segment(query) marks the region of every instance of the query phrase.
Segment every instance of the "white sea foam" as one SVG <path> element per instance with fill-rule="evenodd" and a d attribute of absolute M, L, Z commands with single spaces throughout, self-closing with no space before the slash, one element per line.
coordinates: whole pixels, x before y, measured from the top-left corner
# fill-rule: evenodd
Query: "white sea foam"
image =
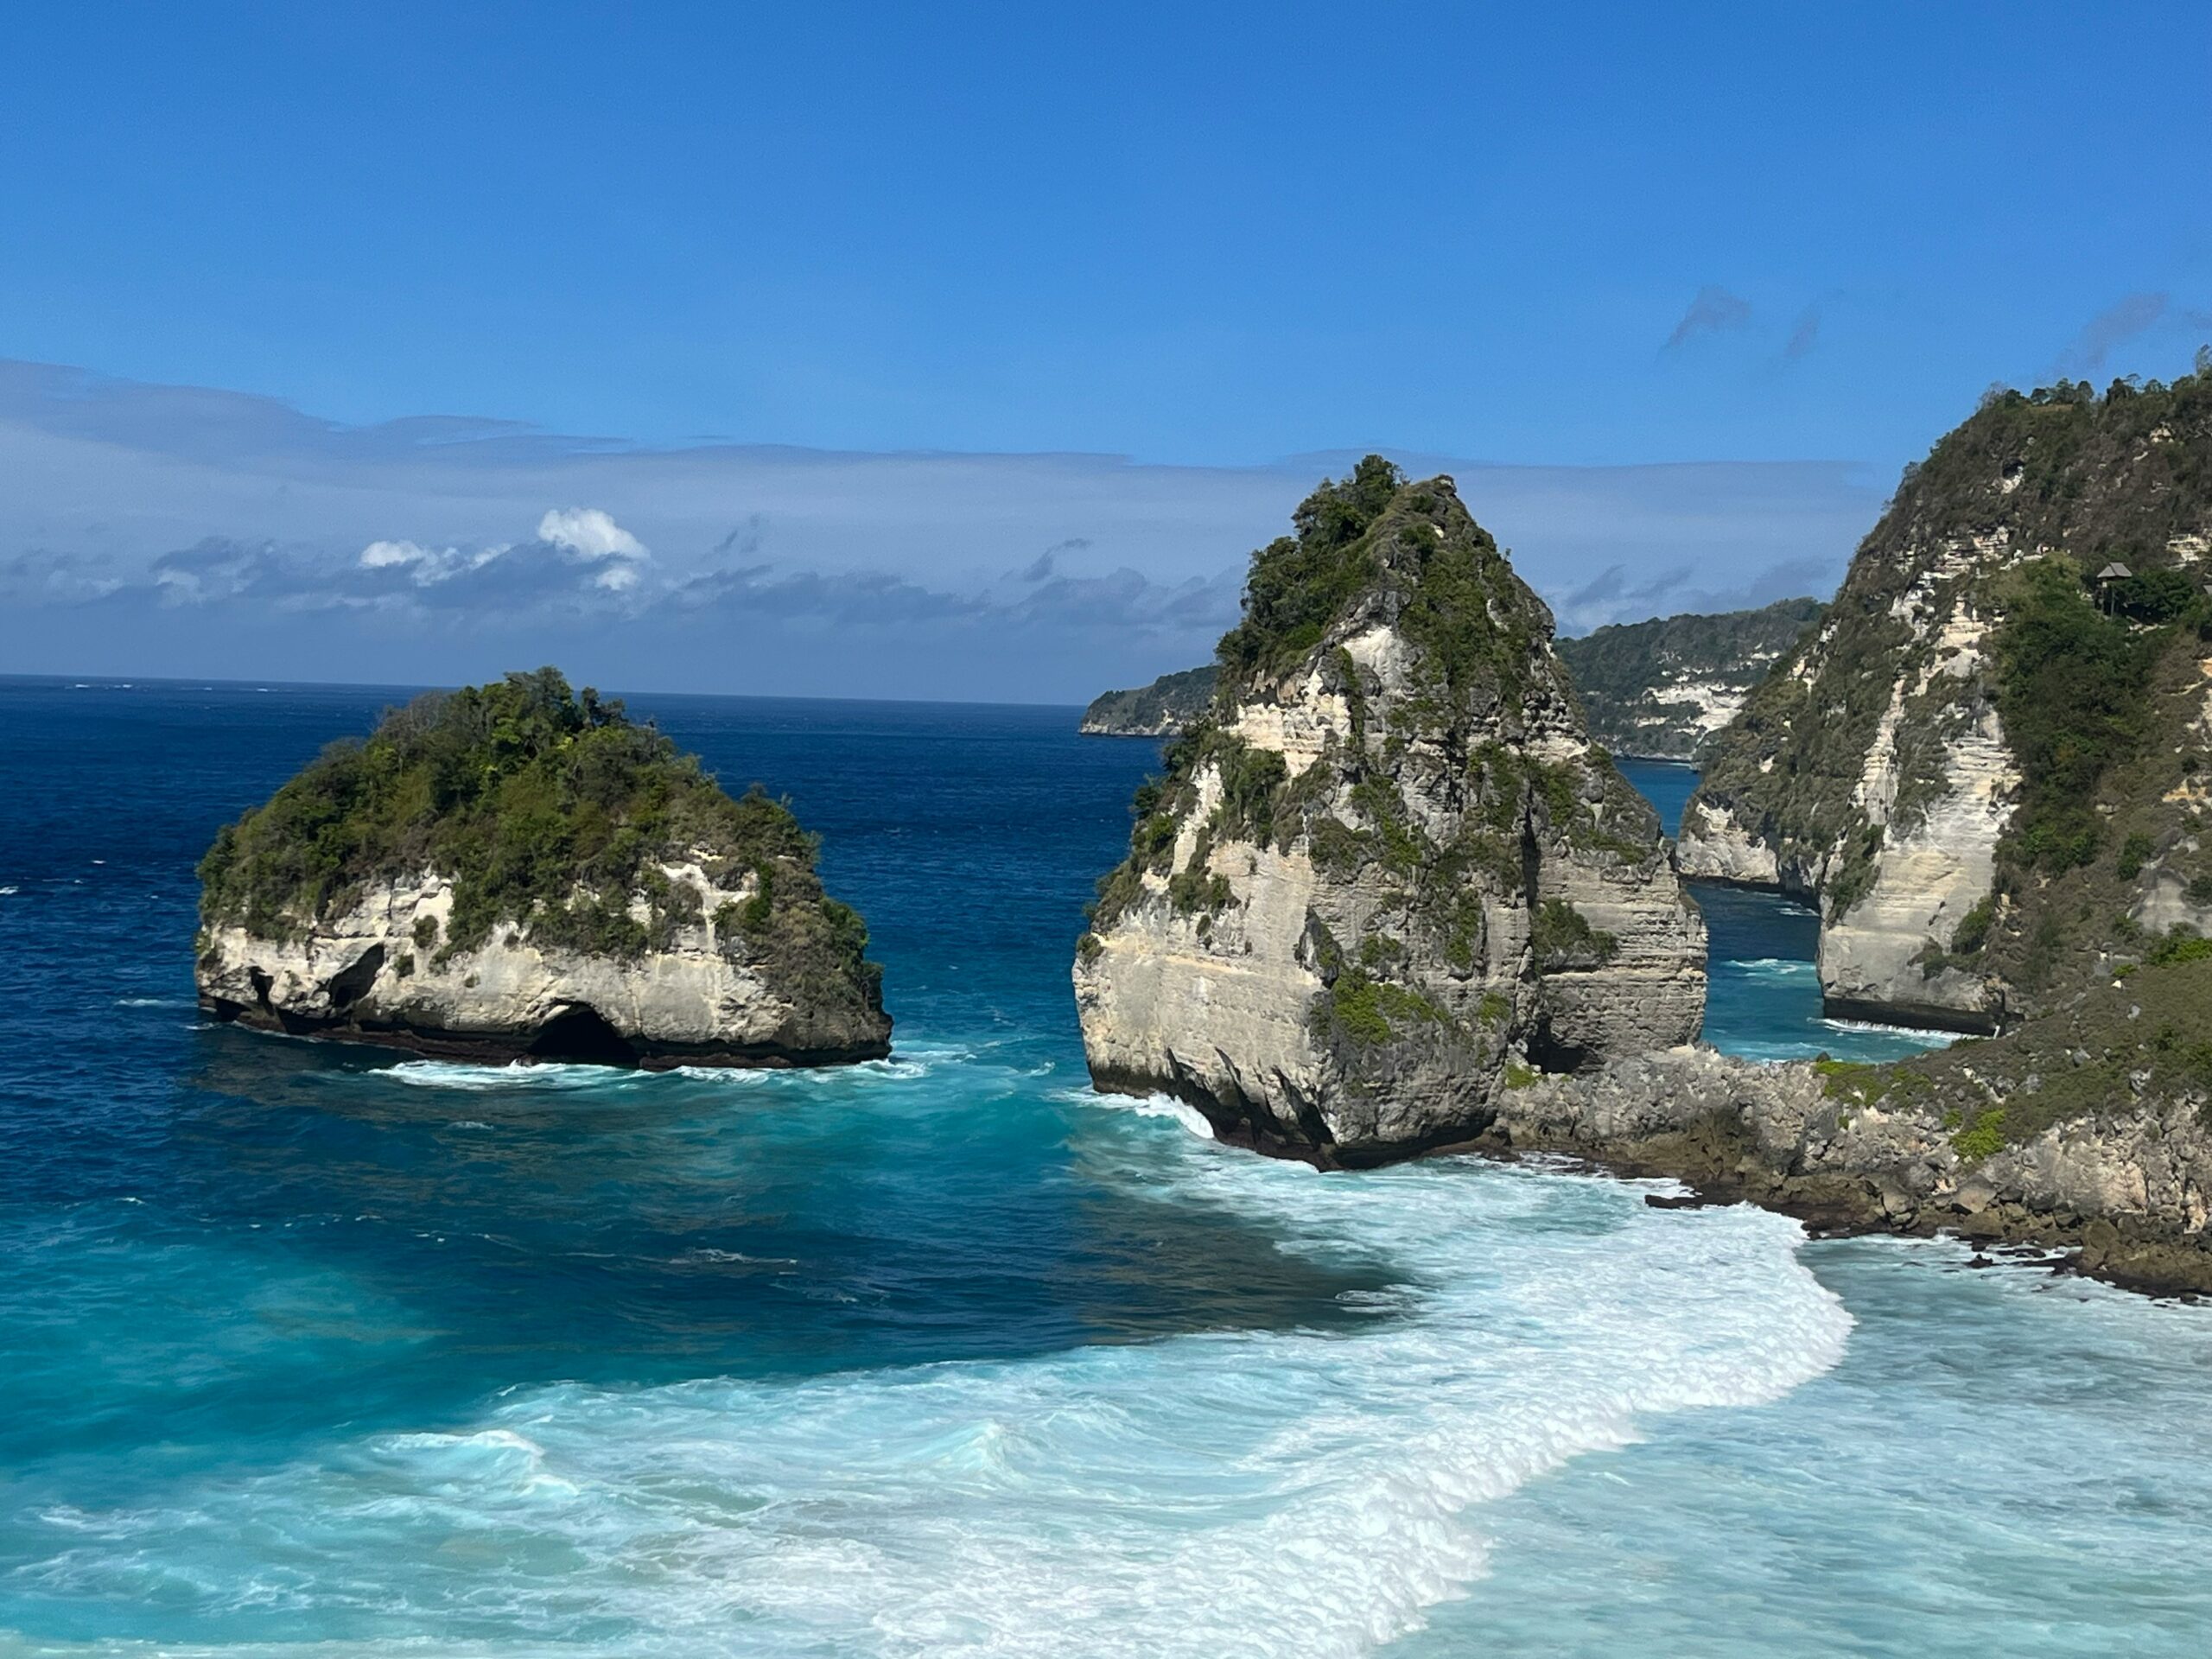
<path fill-rule="evenodd" d="M 1172 1119 L 1198 1138 L 1210 1141 L 1215 1138 L 1211 1124 L 1198 1109 L 1169 1095 L 1158 1094 L 1139 1096 L 1113 1094 L 1080 1088 L 1062 1091 L 1058 1097 L 1077 1104 L 1129 1113 L 1143 1117 Z"/>
<path fill-rule="evenodd" d="M 886 1077 L 901 1082 L 918 1082 L 938 1068 L 976 1058 L 974 1048 L 899 1048 L 886 1059 L 864 1059 L 848 1066 L 676 1066 L 673 1075 L 743 1088 L 772 1084 L 783 1089 L 842 1089 L 862 1078 Z"/>
<path fill-rule="evenodd" d="M 9 897 L 17 895 L 20 892 L 19 887 L 15 885 L 0 886 L 0 897 Z"/>
<path fill-rule="evenodd" d="M 800 1264 L 795 1258 L 756 1256 L 742 1252 L 709 1247 L 701 1247 L 686 1252 L 675 1259 L 679 1263 L 709 1265 L 734 1264 L 772 1268 L 779 1270 L 796 1269 Z"/>
<path fill-rule="evenodd" d="M 607 1086 L 647 1075 L 616 1068 L 560 1063 L 514 1061 L 504 1065 L 410 1059 L 378 1071 L 372 1075 L 413 1086 L 469 1090 L 531 1089 L 577 1090 Z"/>
<path fill-rule="evenodd" d="M 1834 1030 L 1847 1032 L 1872 1033 L 1910 1038 L 1928 1047 L 1946 1047 L 1958 1039 L 1956 1033 L 1926 1028 L 1890 1024 L 1823 1017 L 1820 1021 L 1821 1025 Z"/>
<path fill-rule="evenodd" d="M 1726 960 L 1715 964 L 1715 968 L 1732 970 L 1749 977 L 1792 979 L 1811 976 L 1817 973 L 1817 963 L 1805 959 L 1746 958 Z"/>
<path fill-rule="evenodd" d="M 629 1389 L 564 1384 L 518 1390 L 456 1432 L 378 1435 L 250 1479 L 205 1482 L 159 1513 L 113 1518 L 99 1549 L 72 1531 L 41 1571 L 55 1591 L 145 1597 L 188 1583 L 238 1587 L 237 1565 L 270 1532 L 286 1538 L 286 1582 L 335 1621 L 405 1614 L 408 1630 L 499 1621 L 527 1651 L 583 1623 L 616 1633 L 592 1650 L 691 1655 L 1017 1656 L 1360 1656 L 1406 1635 L 1484 1570 L 1484 1506 L 1579 1454 L 1627 1443 L 1662 1414 L 1770 1402 L 1837 1361 L 1851 1321 L 1797 1262 L 1795 1224 L 1752 1210 L 1656 1211 L 1621 1184 L 1455 1160 L 1333 1176 L 1149 1131 L 1091 1148 L 1103 1179 L 1272 1231 L 1287 1251 L 1388 1270 L 1402 1282 L 1370 1323 L 1343 1331 L 1209 1333 L 1041 1356 L 777 1382 L 715 1381 Z"/>
<path fill-rule="evenodd" d="M 124 1007 L 185 1008 L 195 1006 L 188 1000 L 183 999 L 140 996 L 117 998 L 114 1006 Z M 0 889 L 3 892 L 11 890 Z"/>

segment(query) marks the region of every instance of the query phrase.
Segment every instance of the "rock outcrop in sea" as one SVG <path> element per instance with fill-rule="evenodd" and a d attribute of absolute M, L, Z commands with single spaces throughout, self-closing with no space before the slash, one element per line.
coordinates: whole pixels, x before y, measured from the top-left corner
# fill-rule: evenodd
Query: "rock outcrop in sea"
<path fill-rule="evenodd" d="M 448 695 L 433 694 L 386 716 L 366 742 L 335 745 L 261 807 L 223 830 L 206 858 L 195 978 L 201 1008 L 219 1019 L 288 1033 L 379 1042 L 429 1054 L 484 1058 L 541 1058 L 639 1065 L 806 1065 L 884 1056 L 891 1031 L 860 916 L 825 894 L 815 872 L 816 844 L 783 805 L 757 791 L 734 800 L 662 735 L 545 670 Z"/>
<path fill-rule="evenodd" d="M 1841 1016 L 1990 1032 L 2047 1007 L 2158 935 L 2212 925 L 2212 874 L 2200 846 L 2205 798 L 2207 553 L 2212 547 L 2212 376 L 2201 372 L 2166 386 L 2120 382 L 2101 398 L 2084 383 L 1995 396 L 1914 468 L 1858 553 L 1823 622 L 1777 666 L 1706 751 L 1703 782 L 1683 815 L 1677 862 L 1686 874 L 1780 888 L 1821 906 L 1820 978 L 1829 1011 Z"/>
<path fill-rule="evenodd" d="M 1580 638 L 1560 638 L 1555 647 L 1572 676 L 1594 738 L 1618 755 L 1682 760 L 1694 760 L 1706 741 L 1732 721 L 1753 688 L 1820 616 L 1824 607 L 1815 599 L 1785 599 L 1758 609 L 1715 613 L 1689 613 L 1599 627 Z"/>
<path fill-rule="evenodd" d="M 1106 879 L 1073 971 L 1086 1053 L 1096 1085 L 1122 1092 L 1168 1091 L 1198 1107 L 1223 1137 L 1327 1166 L 1372 1163 L 1470 1137 L 1487 1125 L 1509 1081 L 1690 1041 L 1702 1021 L 1704 925 L 1675 878 L 1655 813 L 1592 742 L 1552 642 L 1553 618 L 1460 502 L 1451 478 L 1408 483 L 1374 456 L 1341 483 L 1325 483 L 1295 513 L 1295 531 L 1253 556 L 1242 622 L 1220 643 L 1220 684 L 1211 714 L 1170 748 L 1166 774 L 1140 791 L 1129 859 Z"/>

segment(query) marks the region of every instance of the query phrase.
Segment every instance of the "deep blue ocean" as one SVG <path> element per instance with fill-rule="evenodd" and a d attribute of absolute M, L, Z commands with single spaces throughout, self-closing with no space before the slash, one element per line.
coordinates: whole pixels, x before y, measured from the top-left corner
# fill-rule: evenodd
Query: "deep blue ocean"
<path fill-rule="evenodd" d="M 217 828 L 400 694 L 364 689 L 0 683 L 0 1655 L 1332 1656 L 2176 1655 L 2212 1651 L 2212 1310 L 2157 1304 L 1937 1242 L 1805 1242 L 1794 1223 L 1748 1209 L 1654 1209 L 1645 1184 L 1458 1158 L 1328 1177 L 1214 1145 L 1173 1105 L 1088 1092 L 1066 972 L 1091 880 L 1117 858 L 1151 743 L 1078 739 L 1072 709 L 632 697 L 734 787 L 762 780 L 823 836 L 826 882 L 868 916 L 898 1030 L 887 1063 L 802 1074 L 467 1068 L 205 1026 L 190 1001 L 194 861 Z M 1749 1055 L 1899 1053 L 1921 1039 L 1820 1020 L 1809 914 L 1760 895 L 1710 890 L 1713 1041 Z M 1638 766 L 1638 785 L 1678 812 L 1688 771 Z"/>

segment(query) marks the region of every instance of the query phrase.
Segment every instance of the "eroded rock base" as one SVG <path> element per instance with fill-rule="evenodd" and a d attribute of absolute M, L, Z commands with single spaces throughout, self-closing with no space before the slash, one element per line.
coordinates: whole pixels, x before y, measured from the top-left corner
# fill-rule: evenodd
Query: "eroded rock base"
<path fill-rule="evenodd" d="M 686 1044 L 627 1039 L 588 1009 L 572 1011 L 528 1033 L 460 1033 L 400 1024 L 343 1020 L 314 1020 L 272 1008 L 202 998 L 201 1013 L 219 1022 L 276 1034 L 390 1047 L 426 1058 L 495 1064 L 525 1062 L 586 1064 L 658 1071 L 687 1066 L 776 1069 L 849 1065 L 887 1058 L 892 1049 L 887 1040 L 832 1049 L 794 1049 L 774 1044 Z"/>

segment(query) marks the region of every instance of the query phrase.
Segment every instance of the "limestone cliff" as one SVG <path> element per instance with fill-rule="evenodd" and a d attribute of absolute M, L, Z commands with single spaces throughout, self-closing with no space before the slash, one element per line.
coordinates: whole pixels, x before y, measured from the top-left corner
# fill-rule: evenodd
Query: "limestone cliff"
<path fill-rule="evenodd" d="M 2201 716 L 2204 556 L 2212 531 L 2212 376 L 2199 373 L 2167 386 L 2118 385 L 2101 399 L 2080 385 L 1996 396 L 1913 469 L 1859 550 L 1823 622 L 1778 664 L 1705 753 L 1705 779 L 1683 816 L 1677 862 L 1685 874 L 1778 887 L 1821 905 L 1820 976 L 1831 1013 L 1987 1031 L 2019 1019 L 2094 971 L 2096 953 L 2114 946 L 2113 914 L 2162 929 L 2197 919 L 2158 907 L 2159 882 L 2185 892 L 2198 861 L 2190 722 Z"/>
<path fill-rule="evenodd" d="M 1167 774 L 1141 791 L 1129 860 L 1107 879 L 1073 971 L 1087 1056 L 1099 1088 L 1175 1093 L 1200 1108 L 1224 1137 L 1329 1165 L 1370 1162 L 1468 1136 L 1488 1122 L 1504 1078 L 1690 1040 L 1701 1021 L 1705 979 L 1703 923 L 1675 880 L 1654 813 L 1588 739 L 1542 607 L 1461 504 L 1448 477 L 1409 485 L 1373 456 L 1342 483 L 1325 484 L 1297 511 L 1295 532 L 1254 555 L 1242 622 L 1220 644 L 1221 688 L 1211 716 L 1170 748 Z"/>
<path fill-rule="evenodd" d="M 1782 600 L 1762 608 L 1710 614 L 1688 613 L 1597 628 L 1585 637 L 1559 639 L 1555 648 L 1571 672 L 1593 737 L 1617 754 L 1670 760 L 1693 760 L 1707 738 L 1727 725 L 1742 707 L 1751 690 L 1821 613 L 1820 601 L 1801 598 Z"/>
<path fill-rule="evenodd" d="M 859 916 L 824 895 L 814 871 L 815 845 L 783 806 L 757 791 L 734 801 L 662 736 L 546 671 L 422 701 L 387 716 L 366 743 L 336 745 L 264 805 L 224 830 L 200 867 L 204 894 L 195 977 L 202 1008 L 217 1018 L 299 1034 L 342 1037 L 464 1057 L 569 1058 L 623 1064 L 804 1065 L 856 1060 L 887 1053 L 890 1028 Z"/>

